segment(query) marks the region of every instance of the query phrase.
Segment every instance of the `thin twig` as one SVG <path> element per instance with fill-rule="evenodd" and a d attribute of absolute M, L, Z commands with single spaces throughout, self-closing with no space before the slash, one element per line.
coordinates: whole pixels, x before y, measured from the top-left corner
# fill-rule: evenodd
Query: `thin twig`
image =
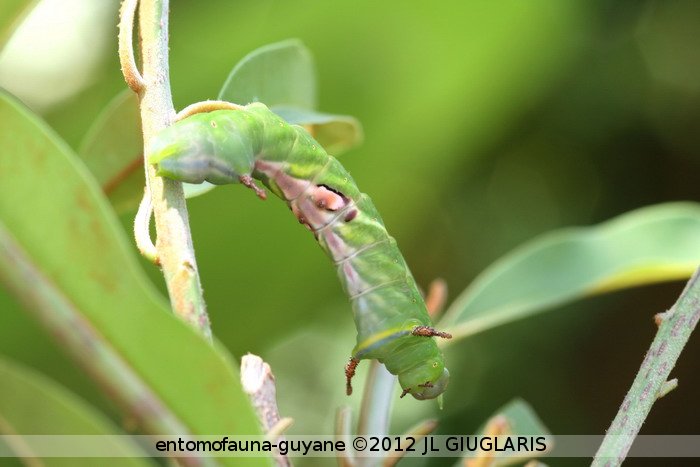
<path fill-rule="evenodd" d="M 512 432 L 510 424 L 504 415 L 499 414 L 488 420 L 484 429 L 484 436 L 492 438 L 509 434 Z M 465 467 L 490 467 L 494 465 L 496 459 L 494 450 L 479 450 L 473 458 L 464 459 L 464 463 Z"/>
<path fill-rule="evenodd" d="M 277 440 L 293 425 L 294 421 L 291 417 L 283 417 L 267 431 L 266 436 L 269 440 Z"/>
<path fill-rule="evenodd" d="M 246 354 L 241 361 L 241 382 L 244 390 L 248 395 L 257 414 L 264 431 L 270 435 L 276 437 L 275 443 L 283 438 L 280 433 L 284 431 L 280 426 L 281 420 L 277 406 L 275 381 L 269 365 L 258 356 L 251 354 Z M 277 465 L 284 467 L 292 466 L 287 457 L 278 452 L 276 456 Z M 291 422 L 281 422 L 284 427 L 290 427 Z"/>
<path fill-rule="evenodd" d="M 252 354 L 247 354 L 241 358 L 241 382 L 244 390 L 250 397 L 262 426 L 265 432 L 269 432 L 280 421 L 280 417 L 277 406 L 276 399 L 276 390 L 274 377 L 268 364 L 262 360 L 259 356 Z"/>
<path fill-rule="evenodd" d="M 395 397 L 394 387 L 398 378 L 387 371 L 384 365 L 373 359 L 370 364 L 363 395 L 358 421 L 357 434 L 363 436 L 377 436 L 382 437 L 388 435 L 392 408 Z M 368 456 L 355 458 L 356 465 L 360 467 L 374 467 L 381 464 L 382 458 Z"/>
<path fill-rule="evenodd" d="M 660 399 L 664 397 L 678 387 L 678 379 L 676 378 L 672 378 L 674 379 L 669 380 L 664 383 L 663 384 L 658 394 L 657 395 L 657 399 Z"/>
<path fill-rule="evenodd" d="M 144 80 L 139 71 L 135 60 L 132 41 L 133 41 L 133 28 L 135 13 L 138 2 L 138 0 L 124 0 L 122 4 L 120 12 L 119 33 L 118 39 L 119 45 L 119 56 L 122 72 L 128 85 L 135 93 L 140 95 L 144 88 Z"/>
<path fill-rule="evenodd" d="M 362 435 L 384 436 L 388 435 L 391 409 L 394 398 L 394 387 L 397 378 L 386 370 L 385 366 L 376 360 L 372 360 L 369 369 L 365 385 L 358 423 L 357 434 Z"/>
<path fill-rule="evenodd" d="M 437 420 L 431 419 L 423 421 L 411 428 L 400 438 L 402 440 L 392 446 L 395 448 L 383 459 L 382 467 L 394 467 L 404 456 L 408 451 L 404 449 L 409 443 L 408 437 L 412 438 L 412 442 L 419 442 L 428 435 L 435 430 L 438 424 Z"/>
<path fill-rule="evenodd" d="M 645 356 L 639 371 L 616 416 L 608 430 L 593 462 L 592 466 L 619 466 L 625 458 L 638 432 L 656 400 L 664 395 L 672 385 L 667 382 L 670 373 L 700 318 L 700 268 L 689 281 L 673 308 L 660 319 L 658 332 Z"/>
<path fill-rule="evenodd" d="M 352 430 L 352 409 L 346 405 L 338 408 L 336 412 L 335 429 L 335 440 L 344 442 L 346 446 L 350 446 Z M 336 458 L 340 467 L 355 467 L 355 461 L 351 450 L 345 450 L 343 451 L 338 451 Z"/>
<path fill-rule="evenodd" d="M 8 436 L 4 437 L 4 441 L 13 456 L 18 457 L 24 467 L 45 467 L 43 460 L 37 454 L 30 443 L 27 443 L 20 433 L 17 433 L 13 426 L 0 414 L 0 433 Z"/>
<path fill-rule="evenodd" d="M 157 235 L 156 246 L 158 260 L 162 268 L 174 312 L 187 323 L 200 331 L 205 338 L 211 341 L 211 330 L 203 296 L 192 243 L 187 210 L 181 182 L 159 177 L 145 156 L 146 190 L 150 194 Z M 172 123 L 175 115 L 172 100 L 169 81 L 168 54 L 168 0 L 144 0 L 140 1 L 139 22 L 143 68 L 142 83 L 135 83 L 133 62 L 132 35 L 133 10 L 136 4 L 136 0 L 126 0 L 122 8 L 122 17 L 120 23 L 120 54 L 126 82 L 139 94 L 145 154 L 153 137 L 159 132 Z"/>

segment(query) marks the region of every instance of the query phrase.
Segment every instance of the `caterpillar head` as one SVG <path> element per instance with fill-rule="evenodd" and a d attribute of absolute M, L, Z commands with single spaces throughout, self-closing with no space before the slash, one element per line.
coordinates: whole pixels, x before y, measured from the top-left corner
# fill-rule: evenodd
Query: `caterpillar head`
<path fill-rule="evenodd" d="M 442 361 L 437 360 L 429 360 L 416 366 L 405 372 L 398 375 L 399 382 L 404 391 L 403 395 L 410 394 L 415 398 L 419 400 L 432 399 L 437 397 L 444 392 L 449 382 L 449 372 Z"/>
<path fill-rule="evenodd" d="M 215 184 L 239 183 L 241 176 L 249 175 L 252 171 L 254 162 L 253 148 L 249 137 L 238 129 L 231 118 L 231 111 L 216 111 L 191 116 L 180 121 L 163 130 L 152 139 L 147 157 L 150 163 L 156 165 L 158 175 L 189 183 L 201 183 L 205 181 Z"/>

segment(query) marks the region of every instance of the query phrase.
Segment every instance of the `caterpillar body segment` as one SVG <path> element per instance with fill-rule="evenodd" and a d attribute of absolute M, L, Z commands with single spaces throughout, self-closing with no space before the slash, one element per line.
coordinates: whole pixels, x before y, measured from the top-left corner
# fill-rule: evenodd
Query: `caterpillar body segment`
<path fill-rule="evenodd" d="M 298 220 L 311 231 L 323 250 L 335 265 L 342 286 L 351 301 L 357 332 L 357 343 L 352 353 L 354 363 L 351 369 L 346 368 L 348 387 L 358 361 L 362 359 L 378 359 L 393 374 L 397 375 L 403 390 L 418 399 L 435 398 L 444 391 L 450 378 L 442 354 L 432 337 L 441 334 L 434 331 L 423 299 L 394 239 L 388 234 L 383 222 L 369 196 L 360 192 L 351 176 L 337 160 L 331 156 L 300 126 L 288 124 L 262 104 L 254 103 L 235 110 L 220 110 L 193 115 L 167 128 L 155 138 L 149 152 L 149 162 L 156 165 L 159 175 L 190 183 L 209 182 L 215 184 L 243 183 L 252 187 L 251 177 L 260 181 L 273 193 L 286 202 Z"/>

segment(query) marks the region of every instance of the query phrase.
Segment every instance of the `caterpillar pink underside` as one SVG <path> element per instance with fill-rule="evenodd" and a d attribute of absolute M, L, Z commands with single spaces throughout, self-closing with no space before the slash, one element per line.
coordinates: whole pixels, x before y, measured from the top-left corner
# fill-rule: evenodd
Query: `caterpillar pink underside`
<path fill-rule="evenodd" d="M 377 359 L 393 374 L 397 375 L 404 394 L 410 394 L 419 399 L 434 398 L 443 393 L 449 381 L 449 373 L 434 337 L 450 337 L 433 329 L 424 301 L 393 237 L 388 234 L 383 222 L 369 196 L 360 192 L 351 176 L 336 159 L 331 156 L 299 125 L 290 125 L 260 102 L 230 110 L 218 110 L 192 115 L 170 126 L 155 137 L 149 149 L 149 162 L 156 165 L 159 175 L 190 183 L 236 184 L 243 183 L 264 198 L 264 192 L 254 184 L 257 179 L 277 196 L 286 202 L 300 223 L 310 230 L 322 249 L 335 265 L 341 283 L 352 305 L 357 334 L 357 342 L 346 370 L 348 394 L 352 391 L 350 382 L 358 362 L 363 359 Z"/>

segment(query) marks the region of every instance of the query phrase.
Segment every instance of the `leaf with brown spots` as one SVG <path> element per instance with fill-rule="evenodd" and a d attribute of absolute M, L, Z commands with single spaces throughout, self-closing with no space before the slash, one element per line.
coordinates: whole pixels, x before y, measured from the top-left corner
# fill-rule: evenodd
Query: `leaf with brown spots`
<path fill-rule="evenodd" d="M 49 435 L 97 435 L 101 436 L 118 435 L 103 438 L 103 447 L 116 454 L 118 458 L 101 460 L 100 465 L 110 466 L 145 467 L 156 465 L 145 458 L 147 454 L 120 429 L 104 416 L 71 392 L 32 370 L 0 357 L 0 429 L 4 435 L 14 435 L 13 441 L 8 442 L 9 451 L 17 455 L 31 455 L 37 442 L 21 436 L 41 433 Z M 26 465 L 64 466 L 70 464 L 72 459 L 46 458 L 39 464 L 27 463 Z M 0 448 L 0 452 L 8 452 L 4 449 Z"/>
<path fill-rule="evenodd" d="M 140 419 L 145 429 L 150 432 L 176 425 L 193 434 L 225 433 L 230 434 L 259 433 L 258 422 L 238 380 L 237 369 L 230 356 L 220 344 L 211 345 L 171 313 L 168 304 L 155 289 L 137 262 L 135 251 L 95 180 L 65 143 L 44 123 L 14 99 L 0 92 L 0 259 L 0 282 L 58 341 L 62 349 L 79 362 L 107 393 Z M 222 464 L 239 465 L 240 459 L 230 459 Z M 129 378 L 114 379 L 117 370 Z M 149 396 L 133 399 L 135 387 L 140 389 L 136 394 Z"/>

